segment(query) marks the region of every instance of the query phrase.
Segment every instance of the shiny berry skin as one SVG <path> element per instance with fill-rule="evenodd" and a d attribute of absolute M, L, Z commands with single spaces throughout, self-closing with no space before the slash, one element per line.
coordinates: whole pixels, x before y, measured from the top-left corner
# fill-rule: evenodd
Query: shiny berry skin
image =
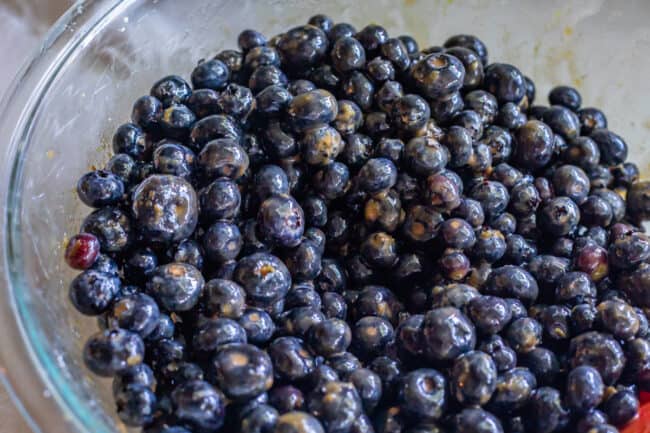
<path fill-rule="evenodd" d="M 308 341 L 312 349 L 319 355 L 327 357 L 340 353 L 345 352 L 351 343 L 352 335 L 350 328 L 344 320 L 336 319 L 328 319 L 314 325 L 309 329 L 309 336 Z"/>
<path fill-rule="evenodd" d="M 592 367 L 586 366 L 580 366 L 570 371 L 567 377 L 567 400 L 567 405 L 571 408 L 579 412 L 586 412 L 598 406 L 603 399 L 605 388 L 601 377 L 597 370 Z"/>
<path fill-rule="evenodd" d="M 510 196 L 505 186 L 499 182 L 486 180 L 475 185 L 469 192 L 469 196 L 473 199 L 477 201 L 482 205 L 485 215 L 488 219 L 500 215 L 507 208 Z"/>
<path fill-rule="evenodd" d="M 432 117 L 437 122 L 441 124 L 448 124 L 464 107 L 464 103 L 460 92 L 454 92 L 436 99 L 429 101 Z"/>
<path fill-rule="evenodd" d="M 115 154 L 125 153 L 137 160 L 141 160 L 145 158 L 149 150 L 149 144 L 146 136 L 143 130 L 137 125 L 133 123 L 125 123 L 117 128 L 112 139 L 112 149 Z"/>
<path fill-rule="evenodd" d="M 172 399 L 175 417 L 181 421 L 190 425 L 198 431 L 205 432 L 218 430 L 223 425 L 225 416 L 225 400 L 219 391 L 207 382 L 200 380 L 192 380 L 179 385 L 172 393 Z"/>
<path fill-rule="evenodd" d="M 473 110 L 462 110 L 453 117 L 452 122 L 453 125 L 461 126 L 469 131 L 471 136 L 474 140 L 478 140 L 483 134 L 483 122 L 479 113 Z"/>
<path fill-rule="evenodd" d="M 542 206 L 540 214 L 540 221 L 541 227 L 554 236 L 562 236 L 571 233 L 576 227 L 580 218 L 580 210 L 574 201 L 567 197 L 558 197 L 551 200 Z"/>
<path fill-rule="evenodd" d="M 197 120 L 195 115 L 187 106 L 178 104 L 180 105 L 172 105 L 165 109 L 159 122 L 161 130 L 166 138 L 183 139 L 188 138 L 192 127 Z"/>
<path fill-rule="evenodd" d="M 332 64 L 337 71 L 343 73 L 358 69 L 362 69 L 364 67 L 366 60 L 366 54 L 363 45 L 356 39 L 352 37 L 344 37 L 336 40 L 332 48 L 331 53 Z"/>
<path fill-rule="evenodd" d="M 402 408 L 405 412 L 421 420 L 434 421 L 442 417 L 447 404 L 446 379 L 442 374 L 433 369 L 425 369 L 423 368 L 412 371 L 404 376 L 401 382 L 398 397 Z"/>
<path fill-rule="evenodd" d="M 197 117 L 199 119 L 212 115 L 218 114 L 220 110 L 219 103 L 220 98 L 219 93 L 211 89 L 196 89 L 186 101 L 186 105 Z"/>
<path fill-rule="evenodd" d="M 279 417 L 271 433 L 326 433 L 320 421 L 315 417 L 306 412 L 300 411 L 292 411 L 284 414 Z"/>
<path fill-rule="evenodd" d="M 311 25 L 305 25 L 292 28 L 286 32 L 279 38 L 276 48 L 280 54 L 282 60 L 282 64 L 290 70 L 300 71 L 305 70 L 315 65 L 325 57 L 328 44 L 328 39 L 325 32 L 319 28 Z"/>
<path fill-rule="evenodd" d="M 352 332 L 352 344 L 353 352 L 359 356 L 368 357 L 382 353 L 387 344 L 393 340 L 394 336 L 394 330 L 391 324 L 385 318 L 371 316 L 367 316 L 360 319 L 354 326 Z"/>
<path fill-rule="evenodd" d="M 573 368 L 583 365 L 591 366 L 597 369 L 606 385 L 610 385 L 616 382 L 620 376 L 624 368 L 625 358 L 620 345 L 614 338 L 607 334 L 591 331 L 574 337 L 571 341 L 569 350 L 570 362 Z"/>
<path fill-rule="evenodd" d="M 477 351 L 471 351 L 460 356 L 455 360 L 450 374 L 451 386 L 451 392 L 458 402 L 464 405 L 482 405 L 488 402 L 496 388 L 497 382 L 497 369 L 491 357 L 483 352 Z"/>
<path fill-rule="evenodd" d="M 557 134 L 568 140 L 575 138 L 580 134 L 580 124 L 578 116 L 570 110 L 562 106 L 556 106 L 549 107 L 542 115 L 542 121 L 545 123 Z"/>
<path fill-rule="evenodd" d="M 452 125 L 448 130 L 443 139 L 443 143 L 449 151 L 450 155 L 449 164 L 452 167 L 462 167 L 467 165 L 470 161 L 474 154 L 472 145 L 473 141 L 470 132 L 466 129 L 460 126 Z"/>
<path fill-rule="evenodd" d="M 376 316 L 384 318 L 394 324 L 397 324 L 399 315 L 403 310 L 403 306 L 392 291 L 386 287 L 375 285 L 368 285 L 361 288 L 360 292 L 353 305 L 354 314 L 358 320 L 365 316 Z"/>
<path fill-rule="evenodd" d="M 246 343 L 247 339 L 245 331 L 237 322 L 231 319 L 223 318 L 218 318 L 213 320 L 211 319 L 205 321 L 195 330 L 192 342 L 193 347 L 198 351 L 205 352 L 211 352 L 225 345 L 233 343 Z"/>
<path fill-rule="evenodd" d="M 463 34 L 455 35 L 447 39 L 444 44 L 444 48 L 450 48 L 461 47 L 473 51 L 480 59 L 483 65 L 486 65 L 488 61 L 488 53 L 486 45 L 477 37 L 473 35 Z"/>
<path fill-rule="evenodd" d="M 83 203 L 91 207 L 99 208 L 116 204 L 121 200 L 125 190 L 123 180 L 112 173 L 101 170 L 87 173 L 80 178 L 77 184 L 77 192 L 78 196 Z"/>
<path fill-rule="evenodd" d="M 515 143 L 514 156 L 516 160 L 523 168 L 536 169 L 546 166 L 551 160 L 553 153 L 553 144 L 554 142 L 552 129 L 544 123 L 536 120 L 530 120 L 515 132 Z"/>
<path fill-rule="evenodd" d="M 333 381 L 325 384 L 320 387 L 313 390 L 307 397 L 307 405 L 309 409 L 322 423 L 326 431 L 330 432 L 343 431 L 348 430 L 362 412 L 362 403 L 357 391 L 351 383 Z"/>
<path fill-rule="evenodd" d="M 201 62 L 192 72 L 191 77 L 192 84 L 195 89 L 203 89 L 222 90 L 226 85 L 229 79 L 229 70 L 225 63 L 218 59 L 214 59 Z"/>
<path fill-rule="evenodd" d="M 577 304 L 585 302 L 589 302 L 595 300 L 597 292 L 594 284 L 586 273 L 580 272 L 568 272 L 560 276 L 556 281 L 555 300 L 558 302 L 573 304 Z"/>
<path fill-rule="evenodd" d="M 116 296 L 118 295 L 121 289 L 121 283 L 119 279 L 116 275 L 111 274 L 97 270 L 89 269 L 78 275 L 70 284 L 68 296 L 71 302 L 76 309 L 81 313 L 85 315 L 95 316 L 100 314 L 107 310 Z"/>
<path fill-rule="evenodd" d="M 223 219 L 227 220 L 236 217 L 239 213 L 241 202 L 241 194 L 236 184 L 229 179 L 223 178 L 215 180 L 206 187 L 199 191 L 199 199 L 201 212 L 200 216 L 202 220 L 212 221 L 218 219 Z"/>
<path fill-rule="evenodd" d="M 365 368 L 354 370 L 348 379 L 355 387 L 363 405 L 364 410 L 368 413 L 371 413 L 379 403 L 382 397 L 382 383 L 380 377 L 376 373 L 369 369 Z"/>
<path fill-rule="evenodd" d="M 623 426 L 637 416 L 639 409 L 639 402 L 635 393 L 627 390 L 622 390 L 617 392 L 606 400 L 603 405 L 603 410 L 606 414 L 610 423 L 617 426 Z"/>
<path fill-rule="evenodd" d="M 546 432 L 548 433 L 561 431 L 568 426 L 570 419 L 570 413 L 564 405 L 562 401 L 560 392 L 556 389 L 549 387 L 541 387 L 534 391 L 528 404 L 525 410 L 530 416 L 526 417 L 525 422 L 532 433 L 541 433 Z"/>
<path fill-rule="evenodd" d="M 434 309 L 426 313 L 423 328 L 423 332 L 425 344 L 425 353 L 430 359 L 440 361 L 446 361 L 451 360 L 462 354 L 471 350 L 475 347 L 476 341 L 476 332 L 474 327 L 466 316 L 458 309 L 451 307 L 443 307 Z"/>
<path fill-rule="evenodd" d="M 600 110 L 596 108 L 588 107 L 587 108 L 583 108 L 577 111 L 581 125 L 581 130 L 583 135 L 587 135 L 597 129 L 602 129 L 607 128 L 608 124 L 607 119 L 604 113 Z"/>
<path fill-rule="evenodd" d="M 584 171 L 578 167 L 570 165 L 563 165 L 555 170 L 552 180 L 555 193 L 559 196 L 564 196 L 568 197 L 578 204 L 582 204 L 586 199 L 590 189 L 589 179 Z"/>
<path fill-rule="evenodd" d="M 435 141 L 429 140 L 424 137 L 415 137 L 406 143 L 404 151 L 404 159 L 406 166 L 410 168 L 411 172 L 419 176 L 425 176 L 440 172 L 446 166 L 450 156 L 445 148 Z"/>
<path fill-rule="evenodd" d="M 521 365 L 529 369 L 535 376 L 539 385 L 555 385 L 561 372 L 560 362 L 554 352 L 543 347 L 538 346 L 527 353 L 521 356 L 519 360 Z"/>
<path fill-rule="evenodd" d="M 187 238 L 194 230 L 198 221 L 198 197 L 192 186 L 186 181 L 179 177 L 168 175 L 153 175 L 144 180 L 136 189 L 133 194 L 133 202 L 132 209 L 137 227 L 149 240 L 162 242 L 177 241 Z"/>
<path fill-rule="evenodd" d="M 340 134 L 335 128 L 325 125 L 319 125 L 310 128 L 304 131 L 302 137 L 299 141 L 299 146 L 302 150 L 303 159 L 307 164 L 323 166 L 332 163 L 336 157 L 340 154 L 345 144 L 342 139 Z"/>
<path fill-rule="evenodd" d="M 242 287 L 233 281 L 222 279 L 214 279 L 209 281 L 205 284 L 202 304 L 208 314 L 212 314 L 220 317 L 236 319 L 242 316 L 246 307 L 245 300 L 245 293 Z"/>
<path fill-rule="evenodd" d="M 139 334 L 143 338 L 145 338 L 154 331 L 158 323 L 160 315 L 159 308 L 154 299 L 143 293 L 136 293 L 121 298 L 114 303 L 108 315 L 107 319 L 110 326 L 117 327 Z"/>
<path fill-rule="evenodd" d="M 498 335 L 492 335 L 479 342 L 477 349 L 491 356 L 498 372 L 502 373 L 512 369 L 517 365 L 517 356 L 515 351 Z"/>
<path fill-rule="evenodd" d="M 279 337 L 272 341 L 267 350 L 272 361 L 275 377 L 280 380 L 286 380 L 293 381 L 302 379 L 309 375 L 314 368 L 314 360 L 311 354 L 306 348 L 303 342 L 300 338 L 292 337 Z"/>
<path fill-rule="evenodd" d="M 633 307 L 625 302 L 618 300 L 606 300 L 597 305 L 598 319 L 604 329 L 618 339 L 623 340 L 628 340 L 634 337 L 639 330 L 640 322 L 636 312 Z"/>
<path fill-rule="evenodd" d="M 190 149 L 172 140 L 164 140 L 157 144 L 153 154 L 153 160 L 154 168 L 157 173 L 177 176 L 188 180 L 193 174 L 195 158 L 194 152 Z"/>
<path fill-rule="evenodd" d="M 601 163 L 608 165 L 613 165 L 622 163 L 627 159 L 628 153 L 628 147 L 624 140 L 618 135 L 604 128 L 596 128 L 588 136 L 597 143 L 601 156 Z"/>
<path fill-rule="evenodd" d="M 520 108 L 514 103 L 510 102 L 505 104 L 500 108 L 496 118 L 496 123 L 500 126 L 507 129 L 511 130 L 515 130 L 520 128 L 526 123 L 528 119 L 526 115 L 520 111 Z"/>
<path fill-rule="evenodd" d="M 551 105 L 561 105 L 565 107 L 574 111 L 577 111 L 580 107 L 582 100 L 580 93 L 574 88 L 567 86 L 557 86 L 552 89 L 549 94 L 548 98 Z"/>
<path fill-rule="evenodd" d="M 416 87 L 428 98 L 436 98 L 456 92 L 462 87 L 465 76 L 465 69 L 461 61 L 457 58 L 451 55 L 442 53 L 435 53 L 428 55 L 413 65 L 411 69 L 411 76 Z"/>
<path fill-rule="evenodd" d="M 203 277 L 198 269 L 191 265 L 183 263 L 171 263 L 166 265 L 160 266 L 152 273 L 147 284 L 147 290 L 164 308 L 170 311 L 187 311 L 194 307 L 198 301 L 204 286 L 204 281 Z"/>
<path fill-rule="evenodd" d="M 132 122 L 140 127 L 145 131 L 150 132 L 157 131 L 159 128 L 159 124 L 163 114 L 163 103 L 158 99 L 152 96 L 144 96 L 135 101 L 133 107 L 131 117 Z"/>
<path fill-rule="evenodd" d="M 270 341 L 275 331 L 275 325 L 272 319 L 268 313 L 262 310 L 256 309 L 246 309 L 237 321 L 246 333 L 248 342 L 254 344 L 263 344 Z"/>
<path fill-rule="evenodd" d="M 526 95 L 526 83 L 523 74 L 515 67 L 509 64 L 497 63 L 489 64 L 485 69 L 484 86 L 486 90 L 495 95 L 500 103 L 514 102 L 518 102 Z"/>
<path fill-rule="evenodd" d="M 212 360 L 212 367 L 216 373 L 215 380 L 221 390 L 231 399 L 242 401 L 250 399 L 271 388 L 273 381 L 273 371 L 271 360 L 266 352 L 250 344 L 235 343 L 220 347 Z"/>
<path fill-rule="evenodd" d="M 499 332 L 510 322 L 512 315 L 509 304 L 504 300 L 498 297 L 492 296 L 481 296 L 472 299 L 467 306 L 467 313 L 476 326 L 478 332 L 488 334 L 495 334 Z"/>
<path fill-rule="evenodd" d="M 96 236 L 86 233 L 82 233 L 75 235 L 69 240 L 64 253 L 64 257 L 67 264 L 73 269 L 84 270 L 89 268 L 95 263 L 100 253 L 100 243 Z"/>
<path fill-rule="evenodd" d="M 182 77 L 175 75 L 171 75 L 161 79 L 154 84 L 151 89 L 150 94 L 161 101 L 166 108 L 174 104 L 184 104 L 191 94 L 192 90 L 190 86 Z"/>
<path fill-rule="evenodd" d="M 510 265 L 506 265 L 493 270 L 484 288 L 485 293 L 496 296 L 517 298 L 526 304 L 532 303 L 536 300 L 539 293 L 539 287 L 534 277 L 527 271 L 520 267 Z"/>
<path fill-rule="evenodd" d="M 222 221 L 218 221 L 207 229 L 203 237 L 202 244 L 208 258 L 214 262 L 221 263 L 235 259 L 238 255 L 241 249 L 243 241 L 238 227 L 234 224 Z"/>
<path fill-rule="evenodd" d="M 248 156 L 243 148 L 232 139 L 224 138 L 211 141 L 205 144 L 197 158 L 197 167 L 200 175 L 207 181 L 211 181 L 221 177 L 226 177 L 235 180 L 241 177 L 247 169 L 250 162 Z"/>
<path fill-rule="evenodd" d="M 430 116 L 430 108 L 426 101 L 420 96 L 412 94 L 407 94 L 398 99 L 392 104 L 391 119 L 399 131 L 413 132 L 423 127 L 426 123 Z"/>
<path fill-rule="evenodd" d="M 482 61 L 475 51 L 466 47 L 460 46 L 454 46 L 447 49 L 445 52 L 459 59 L 462 63 L 465 70 L 465 77 L 463 83 L 463 88 L 468 89 L 473 89 L 477 87 L 482 83 L 484 76 L 484 69 Z"/>
<path fill-rule="evenodd" d="M 256 47 L 263 46 L 267 45 L 267 39 L 264 35 L 259 32 L 255 30 L 250 29 L 246 29 L 241 32 L 238 36 L 237 43 L 240 49 L 245 52 L 250 50 Z"/>
<path fill-rule="evenodd" d="M 126 370 L 128 368 L 141 363 L 144 357 L 144 344 L 141 338 L 136 334 L 120 329 L 112 329 L 98 332 L 94 334 L 89 338 L 84 347 L 83 354 L 84 363 L 94 374 L 105 377 L 109 377 Z"/>
<path fill-rule="evenodd" d="M 502 415 L 505 414 L 514 413 L 524 407 L 537 386 L 537 382 L 534 375 L 526 368 L 518 367 L 507 370 L 496 379 L 496 388 L 493 396 L 488 406 L 490 410 Z"/>
<path fill-rule="evenodd" d="M 196 122 L 193 126 L 190 132 L 190 142 L 193 148 L 200 150 L 210 141 L 218 139 L 231 139 L 237 143 L 241 142 L 242 134 L 239 124 L 231 117 L 220 114 L 208 116 Z"/>
<path fill-rule="evenodd" d="M 291 196 L 283 196 L 277 195 L 267 198 L 260 206 L 257 219 L 258 223 L 258 231 L 263 240 L 272 244 L 287 247 L 293 247 L 298 245 L 304 232 L 304 214 L 301 207 Z"/>
<path fill-rule="evenodd" d="M 300 132 L 320 124 L 332 122 L 336 117 L 338 113 L 338 103 L 332 94 L 325 90 L 318 89 L 298 95 L 292 99 L 287 109 L 287 114 L 290 121 L 294 128 Z"/>
<path fill-rule="evenodd" d="M 374 232 L 367 237 L 362 243 L 360 249 L 361 254 L 366 261 L 372 266 L 378 268 L 390 268 L 395 265 L 397 258 L 397 247 L 395 238 L 389 234 L 384 232 Z"/>
<path fill-rule="evenodd" d="M 541 343 L 542 339 L 542 325 L 537 321 L 531 318 L 520 318 L 512 322 L 508 327 L 505 334 L 506 339 L 512 348 L 519 354 L 524 354 L 529 352 Z"/>
<path fill-rule="evenodd" d="M 248 88 L 232 83 L 227 85 L 223 91 L 219 95 L 217 102 L 219 110 L 222 114 L 228 115 L 240 120 L 245 121 L 253 108 L 255 100 L 252 93 Z"/>
<path fill-rule="evenodd" d="M 466 408 L 454 416 L 452 420 L 454 428 L 453 432 L 462 433 L 503 433 L 504 431 L 499 419 L 489 412 L 479 408 Z"/>
<path fill-rule="evenodd" d="M 132 426 L 141 426 L 149 424 L 153 421 L 157 401 L 155 393 L 146 386 L 138 385 L 132 385 L 119 392 L 115 397 L 118 417 L 127 425 Z"/>
<path fill-rule="evenodd" d="M 269 86 L 276 85 L 286 87 L 288 80 L 283 71 L 276 66 L 269 64 L 264 64 L 257 67 L 250 76 L 248 82 L 248 86 L 254 95 L 256 95 Z"/>

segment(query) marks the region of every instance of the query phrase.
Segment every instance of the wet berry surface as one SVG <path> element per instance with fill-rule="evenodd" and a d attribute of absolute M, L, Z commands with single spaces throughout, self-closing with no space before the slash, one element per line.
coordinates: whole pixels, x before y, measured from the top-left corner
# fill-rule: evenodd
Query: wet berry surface
<path fill-rule="evenodd" d="M 82 315 L 93 316 L 101 329 L 87 341 L 82 355 L 89 371 L 112 378 L 117 415 L 128 426 L 142 427 L 145 433 L 614 433 L 634 419 L 650 392 L 650 240 L 642 225 L 650 216 L 650 182 L 642 181 L 623 137 L 608 129 L 607 114 L 584 101 L 577 88 L 558 85 L 550 91 L 547 101 L 536 100 L 535 83 L 518 66 L 490 61 L 486 45 L 475 35 L 452 35 L 441 45 L 421 49 L 412 37 L 392 35 L 377 23 L 360 28 L 319 15 L 274 37 L 249 29 L 239 35 L 236 49 L 224 50 L 186 68 L 188 76 L 169 75 L 154 83 L 148 95 L 138 98 L 112 139 L 113 156 L 105 167 L 83 174 L 77 184 L 78 198 L 92 210 L 66 245 L 65 261 L 80 272 L 69 284 L 69 300 Z"/>

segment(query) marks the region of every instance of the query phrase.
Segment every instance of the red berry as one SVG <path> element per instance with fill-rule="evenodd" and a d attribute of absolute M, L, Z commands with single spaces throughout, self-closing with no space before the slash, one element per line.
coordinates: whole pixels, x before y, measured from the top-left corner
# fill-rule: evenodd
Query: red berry
<path fill-rule="evenodd" d="M 100 252 L 100 245 L 99 241 L 94 235 L 86 233 L 82 233 L 74 236 L 70 239 L 65 251 L 65 259 L 68 265 L 72 268 L 82 270 L 87 269 L 94 264 Z"/>

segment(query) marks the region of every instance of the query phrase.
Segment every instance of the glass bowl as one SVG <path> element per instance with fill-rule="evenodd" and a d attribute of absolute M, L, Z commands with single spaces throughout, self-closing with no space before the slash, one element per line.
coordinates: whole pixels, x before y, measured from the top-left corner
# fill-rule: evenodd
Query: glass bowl
<path fill-rule="evenodd" d="M 124 429 L 115 416 L 108 381 L 91 376 L 81 362 L 81 349 L 85 339 L 96 327 L 95 320 L 75 313 L 67 301 L 67 286 L 74 274 L 63 265 L 62 250 L 66 237 L 76 233 L 82 217 L 90 211 L 77 200 L 73 189 L 79 176 L 93 166 L 101 166 L 108 158 L 112 130 L 128 119 L 132 102 L 147 91 L 156 79 L 173 72 L 187 77 L 196 61 L 235 46 L 238 32 L 253 27 L 271 36 L 320 12 L 361 27 L 370 22 L 382 23 L 392 35 L 410 33 L 424 46 L 440 44 L 451 34 L 472 33 L 482 38 L 489 48 L 491 60 L 514 63 L 537 82 L 539 99 L 544 99 L 552 83 L 575 85 L 582 93 L 585 105 L 601 106 L 609 116 L 610 128 L 627 138 L 633 160 L 646 172 L 650 154 L 650 113 L 647 94 L 650 65 L 650 3 L 644 0 L 620 2 L 599 0 L 567 1 L 475 0 L 358 0 L 354 1 L 272 0 L 263 2 L 251 0 L 100 0 L 79 3 L 58 21 L 32 60 L 16 79 L 4 102 L 0 118 L 2 231 L 2 301 L 0 308 L 1 380 L 8 386 L 33 429 L 44 432 L 81 432 L 106 433 Z"/>

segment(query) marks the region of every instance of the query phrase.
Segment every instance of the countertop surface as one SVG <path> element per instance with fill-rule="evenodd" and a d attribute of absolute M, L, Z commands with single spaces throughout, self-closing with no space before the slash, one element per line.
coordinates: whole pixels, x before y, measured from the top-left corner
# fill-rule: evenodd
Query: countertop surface
<path fill-rule="evenodd" d="M 65 10 L 73 2 L 69 0 L 0 0 L 0 28 L 3 29 L 4 37 L 0 39 L 0 53 L 2 53 L 3 62 L 0 66 L 0 95 L 3 95 L 18 70 L 37 48 L 40 40 L 49 27 Z M 15 408 L 4 388 L 0 384 L 0 433 L 27 433 L 31 431 L 22 417 Z"/>

